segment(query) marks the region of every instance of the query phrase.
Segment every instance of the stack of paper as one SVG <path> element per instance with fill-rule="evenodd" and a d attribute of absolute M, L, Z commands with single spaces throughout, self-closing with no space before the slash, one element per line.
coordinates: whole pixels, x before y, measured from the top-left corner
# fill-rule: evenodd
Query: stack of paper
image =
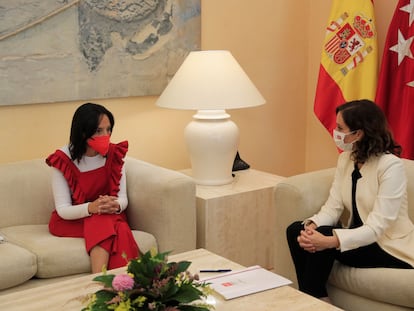
<path fill-rule="evenodd" d="M 212 288 L 227 300 L 274 288 L 291 284 L 291 281 L 281 276 L 271 272 L 259 266 L 252 266 L 241 270 L 230 272 L 203 279 L 202 281 L 209 283 Z"/>

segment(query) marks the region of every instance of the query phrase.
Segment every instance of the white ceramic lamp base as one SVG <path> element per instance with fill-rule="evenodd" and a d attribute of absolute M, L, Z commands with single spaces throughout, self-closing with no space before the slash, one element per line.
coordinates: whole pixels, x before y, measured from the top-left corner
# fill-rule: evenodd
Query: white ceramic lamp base
<path fill-rule="evenodd" d="M 198 112 L 193 116 L 193 120 L 187 126 L 185 130 L 185 137 L 190 157 L 192 169 L 192 175 L 196 183 L 202 185 L 222 185 L 231 183 L 233 179 L 232 174 L 233 163 L 237 152 L 239 140 L 239 130 L 236 124 L 230 120 L 230 116 L 223 110 L 204 110 Z"/>

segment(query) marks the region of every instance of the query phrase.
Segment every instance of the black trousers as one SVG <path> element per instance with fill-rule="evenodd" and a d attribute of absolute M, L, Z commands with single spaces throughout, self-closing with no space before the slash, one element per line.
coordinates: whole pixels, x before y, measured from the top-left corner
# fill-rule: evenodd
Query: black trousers
<path fill-rule="evenodd" d="M 313 253 L 307 252 L 299 246 L 297 239 L 304 227 L 302 223 L 298 221 L 291 224 L 286 231 L 288 244 L 295 268 L 298 282 L 299 290 L 318 298 L 327 297 L 326 284 L 335 259 L 348 266 L 362 268 L 374 268 L 383 267 L 409 269 L 414 267 L 392 256 L 381 249 L 377 243 L 372 244 L 352 250 L 342 252 L 335 249 L 328 249 Z M 316 230 L 327 236 L 332 236 L 334 227 L 328 226 L 320 226 Z"/>

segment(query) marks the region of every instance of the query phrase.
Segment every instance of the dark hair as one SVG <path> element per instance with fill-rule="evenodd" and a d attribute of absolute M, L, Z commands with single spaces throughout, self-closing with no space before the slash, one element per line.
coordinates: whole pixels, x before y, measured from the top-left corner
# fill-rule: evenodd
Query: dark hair
<path fill-rule="evenodd" d="M 103 115 L 107 116 L 109 120 L 111 125 L 111 129 L 113 129 L 115 121 L 112 113 L 101 105 L 92 103 L 86 103 L 77 108 L 74 114 L 72 121 L 70 136 L 70 140 L 69 149 L 71 156 L 72 160 L 80 160 L 85 153 L 87 149 L 87 139 L 94 135 L 98 127 Z"/>
<path fill-rule="evenodd" d="M 401 152 L 401 147 L 394 140 L 391 132 L 388 127 L 388 123 L 384 114 L 380 107 L 370 100 L 365 99 L 361 100 L 351 101 L 341 105 L 336 108 L 336 114 L 341 113 L 345 124 L 349 127 L 350 131 L 363 130 L 364 134 L 361 140 L 356 142 L 355 147 L 352 153 L 353 160 L 360 163 L 366 162 L 370 156 L 374 155 L 377 156 L 384 153 L 391 153 L 400 156 Z"/>

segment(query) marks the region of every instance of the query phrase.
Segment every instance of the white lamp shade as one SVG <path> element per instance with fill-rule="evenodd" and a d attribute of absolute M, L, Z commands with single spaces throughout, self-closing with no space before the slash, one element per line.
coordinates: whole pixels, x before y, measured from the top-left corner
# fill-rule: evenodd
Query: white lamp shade
<path fill-rule="evenodd" d="M 229 51 L 217 50 L 213 51 L 191 51 L 187 57 L 157 101 L 158 106 L 166 108 L 198 110 L 225 109 L 232 109 L 257 106 L 265 103 L 265 100 L 241 67 Z"/>
<path fill-rule="evenodd" d="M 196 184 L 207 185 L 222 185 L 232 182 L 232 167 L 238 149 L 239 133 L 237 125 L 229 119 L 231 117 L 224 111 L 228 109 L 245 108 L 264 104 L 265 100 L 229 51 L 191 51 L 185 60 L 157 101 L 157 105 L 164 108 L 198 110 L 185 130 L 185 136 L 192 166 L 192 174 Z"/>

